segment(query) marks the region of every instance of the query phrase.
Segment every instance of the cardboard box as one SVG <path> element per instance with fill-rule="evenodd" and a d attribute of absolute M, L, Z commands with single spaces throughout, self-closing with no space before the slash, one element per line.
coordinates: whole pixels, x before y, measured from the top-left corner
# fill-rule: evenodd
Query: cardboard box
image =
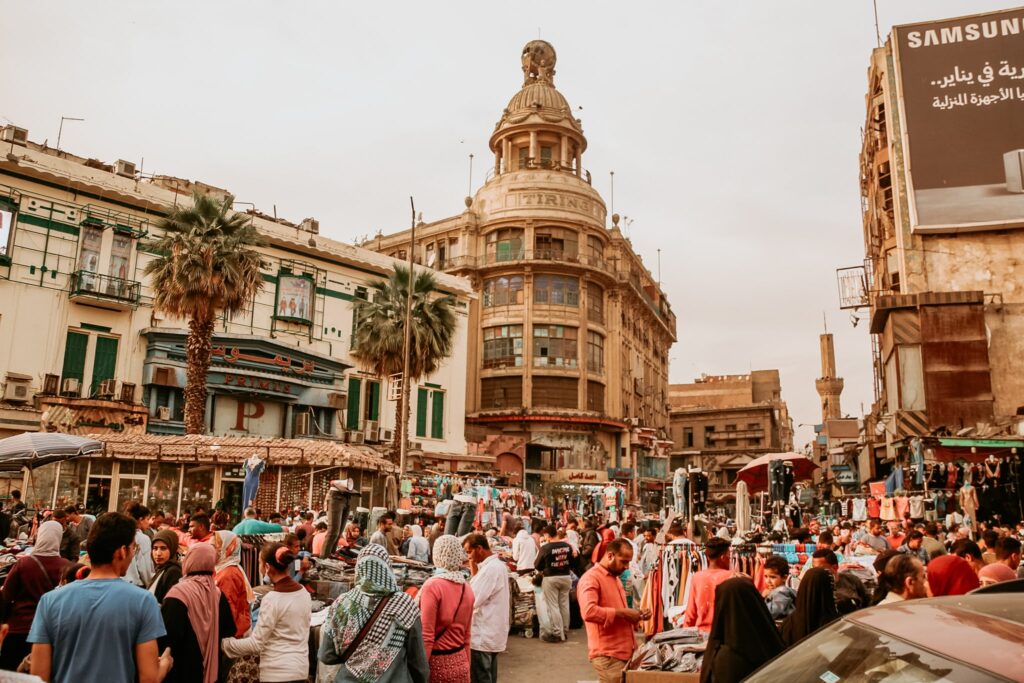
<path fill-rule="evenodd" d="M 657 671 L 627 671 L 625 674 L 625 683 L 699 683 L 700 677 L 700 673 L 680 673 Z"/>

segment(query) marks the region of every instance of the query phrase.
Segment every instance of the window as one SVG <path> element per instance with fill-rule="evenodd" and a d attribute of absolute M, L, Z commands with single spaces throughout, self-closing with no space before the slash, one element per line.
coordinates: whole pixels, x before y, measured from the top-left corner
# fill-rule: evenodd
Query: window
<path fill-rule="evenodd" d="M 683 430 L 683 446 L 691 449 L 694 445 L 694 439 L 693 428 L 689 427 L 685 427 Z"/>
<path fill-rule="evenodd" d="M 556 377 L 541 377 L 533 377 L 532 388 L 532 403 L 534 407 L 546 407 L 576 409 L 579 407 L 579 383 L 576 378 Z"/>
<path fill-rule="evenodd" d="M 419 387 L 417 391 L 416 436 L 423 438 L 427 436 L 427 426 L 430 425 L 430 439 L 444 439 L 444 407 L 445 393 L 442 389 Z"/>
<path fill-rule="evenodd" d="M 484 328 L 483 368 L 521 367 L 523 363 L 523 325 L 504 325 Z"/>
<path fill-rule="evenodd" d="M 497 409 L 518 408 L 522 406 L 522 380 L 518 377 L 495 377 L 481 379 L 481 409 Z"/>
<path fill-rule="evenodd" d="M 548 146 L 542 146 L 540 152 L 541 150 L 541 166 L 544 168 L 552 168 L 552 147 Z"/>
<path fill-rule="evenodd" d="M 114 337 L 98 336 L 96 339 L 90 396 L 96 395 L 100 389 L 100 383 L 106 380 L 115 378 L 116 365 L 118 346 L 118 339 Z"/>
<path fill-rule="evenodd" d="M 755 422 L 753 423 L 748 423 L 747 425 L 747 429 L 750 430 L 757 430 L 761 428 L 760 423 Z"/>
<path fill-rule="evenodd" d="M 359 286 L 355 288 L 352 305 L 353 307 L 352 326 L 350 342 L 350 348 L 356 349 L 356 331 L 361 321 L 365 317 L 365 313 L 361 310 L 365 302 L 369 300 L 367 287 Z"/>
<path fill-rule="evenodd" d="M 762 438 L 757 437 L 747 439 L 748 446 L 756 447 L 760 447 L 762 442 Z"/>
<path fill-rule="evenodd" d="M 535 325 L 533 329 L 533 350 L 534 366 L 541 367 L 547 366 L 552 367 L 577 368 L 577 329 L 573 327 L 567 327 L 559 325 Z"/>
<path fill-rule="evenodd" d="M 153 463 L 150 468 L 149 475 L 149 483 L 146 504 L 152 512 L 162 511 L 170 515 L 177 515 L 179 494 L 181 479 L 181 465 L 169 463 Z"/>
<path fill-rule="evenodd" d="M 921 345 L 901 345 L 898 347 L 899 365 L 900 395 L 901 399 L 900 406 L 902 410 L 911 411 L 922 411 L 926 409 L 921 350 Z"/>
<path fill-rule="evenodd" d="M 209 511 L 214 502 L 213 493 L 214 465 L 185 465 L 181 495 L 181 511 L 190 510 L 197 505 L 201 505 Z"/>
<path fill-rule="evenodd" d="M 575 307 L 579 307 L 579 282 L 577 278 L 551 275 L 539 275 L 534 277 L 533 288 L 534 295 L 533 297 L 534 303 Z"/>
<path fill-rule="evenodd" d="M 0 259 L 10 256 L 13 249 L 13 236 L 15 217 L 16 204 L 11 200 L 4 198 L 0 198 Z"/>
<path fill-rule="evenodd" d="M 605 393 L 605 386 L 599 382 L 593 381 L 587 381 L 587 410 L 604 413 Z"/>
<path fill-rule="evenodd" d="M 492 263 L 519 259 L 523 259 L 523 228 L 505 228 L 489 232 L 486 237 L 486 254 L 487 262 Z"/>
<path fill-rule="evenodd" d="M 64 384 L 67 379 L 76 379 L 80 386 L 84 381 L 86 355 L 88 343 L 88 334 L 81 332 L 71 330 L 67 332 L 63 366 L 61 375 L 62 379 L 61 393 L 64 393 Z"/>
<path fill-rule="evenodd" d="M 726 446 L 729 447 L 734 447 L 738 444 L 737 440 L 733 439 L 730 439 L 726 440 Z"/>
<path fill-rule="evenodd" d="M 600 324 L 604 324 L 604 291 L 602 287 L 596 283 L 592 282 L 587 282 L 587 306 L 588 320 Z"/>
<path fill-rule="evenodd" d="M 596 332 L 588 331 L 587 336 L 587 368 L 589 372 L 596 373 L 603 373 L 604 369 L 604 337 Z"/>
<path fill-rule="evenodd" d="M 366 393 L 363 410 L 365 420 L 379 421 L 380 406 L 381 386 L 379 381 L 369 380 L 366 383 Z"/>
<path fill-rule="evenodd" d="M 560 228 L 543 228 L 536 231 L 535 241 L 536 258 L 542 259 L 559 260 L 575 259 L 578 253 L 578 237 L 576 231 Z"/>
<path fill-rule="evenodd" d="M 184 401 L 182 389 L 164 386 L 151 385 L 149 389 L 150 393 L 150 414 L 152 419 L 159 419 L 160 407 L 168 408 L 168 419 L 172 421 L 183 421 L 184 417 L 183 415 Z"/>
<path fill-rule="evenodd" d="M 346 418 L 346 430 L 359 430 L 361 425 L 359 408 L 360 406 L 361 390 L 362 380 L 358 377 L 350 377 L 348 384 Z"/>
<path fill-rule="evenodd" d="M 524 288 L 522 276 L 504 276 L 484 281 L 483 291 L 483 306 L 488 307 L 519 304 L 524 303 Z"/>
<path fill-rule="evenodd" d="M 603 263 L 604 259 L 604 246 L 600 238 L 590 234 L 587 238 L 587 254 L 592 265 L 596 264 Z"/>
<path fill-rule="evenodd" d="M 523 146 L 518 149 L 518 164 L 517 169 L 520 170 L 528 168 L 529 150 L 528 146 Z"/>
<path fill-rule="evenodd" d="M 436 257 L 435 247 L 435 243 L 431 242 L 432 243 L 427 244 L 425 250 L 425 265 L 428 267 L 433 267 L 435 263 Z"/>
<path fill-rule="evenodd" d="M 738 430 L 737 429 L 737 425 L 735 424 L 727 424 L 725 427 L 725 431 L 729 432 Z"/>
<path fill-rule="evenodd" d="M 713 447 L 713 444 L 715 428 L 712 424 L 704 427 L 704 447 Z"/>

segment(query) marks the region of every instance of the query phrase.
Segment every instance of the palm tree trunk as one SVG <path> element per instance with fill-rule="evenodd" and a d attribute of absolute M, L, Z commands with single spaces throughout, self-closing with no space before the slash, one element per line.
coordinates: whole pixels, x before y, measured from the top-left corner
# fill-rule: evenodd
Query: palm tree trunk
<path fill-rule="evenodd" d="M 214 324 L 213 315 L 205 317 L 194 317 L 189 320 L 189 332 L 186 342 L 186 374 L 187 382 L 184 393 L 185 399 L 184 420 L 186 434 L 205 434 L 207 430 L 205 420 L 207 389 L 207 377 L 211 359 Z"/>
<path fill-rule="evenodd" d="M 395 406 L 395 428 L 391 448 L 391 458 L 396 465 L 400 463 L 401 446 L 404 435 L 406 424 L 403 424 L 401 413 L 402 411 L 402 401 L 398 400 Z"/>

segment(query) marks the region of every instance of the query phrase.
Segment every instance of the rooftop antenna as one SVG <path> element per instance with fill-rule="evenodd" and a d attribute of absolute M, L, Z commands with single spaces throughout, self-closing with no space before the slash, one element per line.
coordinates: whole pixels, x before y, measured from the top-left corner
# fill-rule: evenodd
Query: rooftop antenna
<path fill-rule="evenodd" d="M 658 279 L 658 285 L 660 289 L 662 283 L 661 278 L 661 250 L 659 247 L 657 250 L 657 257 Z"/>
<path fill-rule="evenodd" d="M 876 37 L 877 47 L 882 47 L 882 42 L 880 33 L 879 24 L 878 11 L 877 0 L 873 0 L 874 18 L 875 27 L 876 31 Z"/>
<path fill-rule="evenodd" d="M 469 185 L 467 195 L 468 196 L 472 195 L 472 189 L 473 167 L 473 160 L 474 156 L 471 152 L 469 155 Z"/>
<path fill-rule="evenodd" d="M 61 116 L 57 142 L 56 151 L 60 151 L 61 138 L 62 134 L 62 130 L 64 121 L 74 121 L 83 122 L 86 120 L 83 118 Z"/>
<path fill-rule="evenodd" d="M 611 210 L 612 215 L 615 213 L 614 206 L 614 171 L 610 171 L 611 191 L 610 190 Z"/>
<path fill-rule="evenodd" d="M 824 333 L 826 334 L 828 333 L 827 326 L 827 314 L 824 310 L 823 313 L 823 321 Z"/>

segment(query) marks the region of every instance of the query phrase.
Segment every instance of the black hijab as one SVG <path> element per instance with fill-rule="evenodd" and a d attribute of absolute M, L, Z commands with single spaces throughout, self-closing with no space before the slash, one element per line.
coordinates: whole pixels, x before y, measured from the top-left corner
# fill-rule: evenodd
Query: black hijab
<path fill-rule="evenodd" d="M 782 638 L 786 646 L 790 647 L 815 631 L 839 618 L 835 601 L 834 578 L 829 570 L 822 568 L 810 568 L 800 581 L 794 612 L 782 624 Z"/>
<path fill-rule="evenodd" d="M 784 646 L 763 598 L 749 579 L 740 577 L 727 580 L 717 586 L 715 593 L 714 616 L 700 675 L 700 683 L 738 683 L 762 665 L 783 651 Z"/>

